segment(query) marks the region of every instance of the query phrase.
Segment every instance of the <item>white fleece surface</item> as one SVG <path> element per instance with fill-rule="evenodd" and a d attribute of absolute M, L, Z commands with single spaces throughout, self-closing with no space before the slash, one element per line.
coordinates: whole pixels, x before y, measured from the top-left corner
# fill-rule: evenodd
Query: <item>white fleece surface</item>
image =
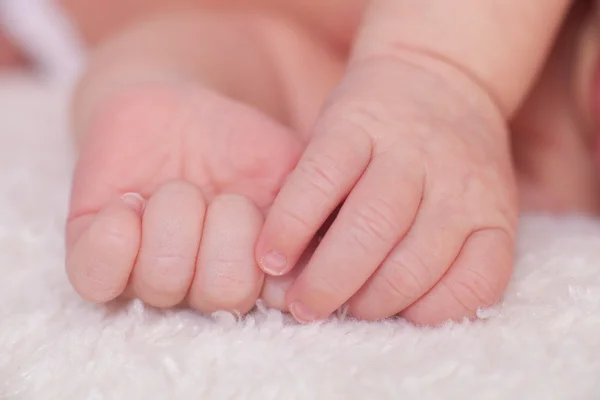
<path fill-rule="evenodd" d="M 582 218 L 560 219 L 539 216 L 523 218 L 516 273 L 502 306 L 486 313 L 486 320 L 434 329 L 418 329 L 400 321 L 373 324 L 339 320 L 318 326 L 296 326 L 278 312 L 262 310 L 237 323 L 229 314 L 206 317 L 187 311 L 157 312 L 137 302 L 100 308 L 81 301 L 69 286 L 63 271 L 62 227 L 66 206 L 72 155 L 66 128 L 66 96 L 59 90 L 23 77 L 0 77 L 0 399 L 128 399 L 530 399 L 600 399 L 600 221 Z"/>

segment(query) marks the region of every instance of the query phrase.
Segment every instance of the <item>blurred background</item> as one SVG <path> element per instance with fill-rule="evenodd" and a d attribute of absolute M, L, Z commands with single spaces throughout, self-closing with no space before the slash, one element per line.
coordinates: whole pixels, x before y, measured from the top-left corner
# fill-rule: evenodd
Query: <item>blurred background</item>
<path fill-rule="evenodd" d="M 174 11 L 185 10 L 193 6 L 196 0 L 0 0 L 0 68 L 34 68 L 43 73 L 55 77 L 69 77 L 80 64 L 85 54 L 85 49 L 92 48 L 111 34 L 137 19 L 143 18 L 169 10 Z"/>

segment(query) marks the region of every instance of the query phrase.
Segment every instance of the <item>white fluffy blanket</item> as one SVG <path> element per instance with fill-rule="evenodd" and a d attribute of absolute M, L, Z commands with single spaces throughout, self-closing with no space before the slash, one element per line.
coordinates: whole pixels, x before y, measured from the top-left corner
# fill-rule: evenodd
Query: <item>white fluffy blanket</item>
<path fill-rule="evenodd" d="M 584 218 L 556 219 L 541 216 L 523 218 L 516 273 L 502 306 L 485 313 L 483 321 L 432 329 L 418 329 L 399 321 L 373 324 L 348 321 L 341 318 L 319 326 L 296 326 L 278 312 L 262 310 L 239 322 L 228 315 L 201 316 L 187 311 L 157 312 L 137 302 L 106 307 L 93 306 L 80 300 L 69 286 L 63 271 L 62 225 L 66 206 L 72 155 L 66 130 L 66 100 L 65 92 L 25 77 L 0 77 L 0 399 L 332 399 L 600 399 L 600 222 Z"/>

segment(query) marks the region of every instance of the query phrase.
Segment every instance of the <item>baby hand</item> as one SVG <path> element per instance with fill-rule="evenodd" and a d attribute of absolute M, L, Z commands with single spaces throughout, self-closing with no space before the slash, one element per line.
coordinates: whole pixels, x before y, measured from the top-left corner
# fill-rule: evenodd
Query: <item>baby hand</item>
<path fill-rule="evenodd" d="M 256 256 L 264 271 L 271 275 L 283 275 L 291 270 L 315 233 L 337 206 L 343 202 L 341 210 L 311 259 L 287 293 L 287 305 L 299 321 L 308 322 L 325 318 L 342 305 L 349 304 L 351 315 L 366 319 L 378 319 L 400 314 L 413 322 L 427 324 L 474 316 L 479 308 L 489 306 L 499 300 L 511 276 L 518 208 L 505 119 L 496 101 L 469 73 L 440 57 L 406 47 L 377 43 L 378 34 L 392 27 L 434 29 L 424 19 L 419 26 L 398 24 L 383 14 L 378 23 L 366 24 L 363 41 L 359 40 L 346 75 L 316 124 L 315 136 L 274 202 L 258 241 Z M 379 5 L 396 5 L 405 13 L 401 2 L 374 1 Z M 450 52 L 457 49 L 442 41 L 439 47 Z M 477 42 L 467 49 L 477 57 Z"/>
<path fill-rule="evenodd" d="M 67 271 L 74 288 L 87 300 L 103 303 L 124 295 L 139 298 L 151 306 L 170 307 L 184 302 L 199 311 L 234 310 L 243 314 L 252 308 L 262 289 L 264 275 L 255 262 L 254 248 L 263 218 L 283 180 L 298 160 L 302 145 L 291 132 L 254 109 L 207 90 L 199 90 L 167 84 L 133 88 L 110 97 L 93 119 L 81 145 L 79 161 L 76 167 L 67 232 Z"/>
<path fill-rule="evenodd" d="M 344 205 L 305 269 L 288 293 L 290 308 L 299 320 L 308 321 L 323 318 L 348 301 L 353 316 L 369 319 L 383 318 L 402 312 L 410 319 L 425 323 L 473 315 L 478 308 L 490 305 L 499 299 L 511 274 L 517 207 L 507 136 L 500 116 L 479 108 L 473 100 L 483 100 L 458 90 L 460 79 L 454 76 L 452 85 L 444 78 L 409 67 L 401 69 L 396 65 L 391 73 L 400 86 L 370 86 L 370 97 L 342 99 L 327 111 L 315 137 L 277 198 L 267 220 L 259 247 L 263 266 L 267 273 L 278 275 L 288 272 L 308 241 L 334 208 L 345 199 Z M 354 77 L 355 81 L 368 81 Z"/>

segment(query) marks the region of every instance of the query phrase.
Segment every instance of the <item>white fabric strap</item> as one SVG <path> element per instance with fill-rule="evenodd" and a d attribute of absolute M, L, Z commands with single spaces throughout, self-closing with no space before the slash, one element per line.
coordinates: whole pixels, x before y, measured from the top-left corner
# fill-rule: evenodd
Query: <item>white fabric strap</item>
<path fill-rule="evenodd" d="M 69 19 L 52 0 L 0 0 L 0 22 L 12 40 L 29 56 L 44 75 L 50 78 L 65 81 L 73 81 L 79 74 L 84 61 L 84 47 L 75 28 Z"/>

